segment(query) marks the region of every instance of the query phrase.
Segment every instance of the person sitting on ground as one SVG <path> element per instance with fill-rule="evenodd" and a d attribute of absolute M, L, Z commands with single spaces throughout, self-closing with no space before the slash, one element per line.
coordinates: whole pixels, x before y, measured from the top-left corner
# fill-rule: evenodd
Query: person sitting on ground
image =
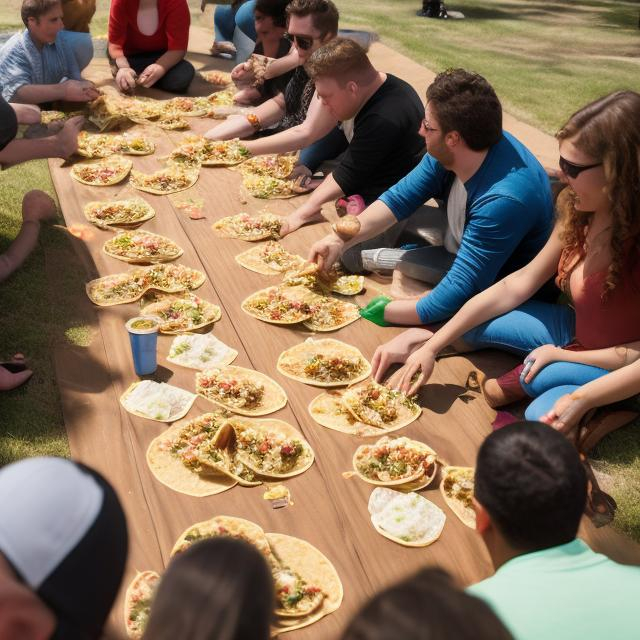
<path fill-rule="evenodd" d="M 61 33 L 70 44 L 76 58 L 78 65 L 81 70 L 88 66 L 93 57 L 94 51 L 92 39 L 89 26 L 96 10 L 96 0 L 62 0 L 63 17 L 64 29 Z"/>
<path fill-rule="evenodd" d="M 120 586 L 127 556 L 128 540 L 125 516 L 117 496 L 107 481 L 96 472 L 83 465 L 65 459 L 40 457 L 28 459 L 5 466 L 0 472 L 0 633 L 2 640 L 37 638 L 42 640 L 69 639 L 97 640 L 102 637 L 104 625 Z"/>
<path fill-rule="evenodd" d="M 340 258 L 348 270 L 356 272 L 368 267 L 360 258 L 360 249 L 393 246 L 388 236 L 399 237 L 398 222 L 403 222 L 426 201 L 433 197 L 446 201 L 447 227 L 443 247 L 426 247 L 408 252 L 397 268 L 413 277 L 428 278 L 436 287 L 421 298 L 389 302 L 384 309 L 384 322 L 400 324 L 425 324 L 438 322 L 450 317 L 470 298 L 503 276 L 527 264 L 543 246 L 551 232 L 553 212 L 549 181 L 543 168 L 530 151 L 510 134 L 502 131 L 502 111 L 500 102 L 491 85 L 481 76 L 461 69 L 454 69 L 439 73 L 427 90 L 427 103 L 420 131 L 426 142 L 427 152 L 418 166 L 358 216 L 361 231 L 348 242 L 334 233 L 313 244 L 309 257 L 328 269 Z M 387 235 L 378 236 L 388 229 Z"/>
<path fill-rule="evenodd" d="M 63 13 L 60 0 L 23 0 L 21 11 L 21 18 L 27 29 L 11 37 L 0 51 L 0 76 L 2 84 L 2 95 L 7 102 L 38 104 L 61 100 L 75 102 L 88 102 L 98 97 L 99 93 L 93 83 L 82 79 L 78 64 L 70 44 L 60 33 L 64 26 L 62 20 Z"/>
<path fill-rule="evenodd" d="M 512 636 L 487 605 L 481 599 L 468 595 L 457 587 L 446 572 L 437 568 L 424 568 L 412 576 L 388 588 L 374 596 L 353 619 L 342 636 L 342 640 L 388 640 L 393 639 L 414 640 L 512 640 Z"/>
<path fill-rule="evenodd" d="M 423 111 L 422 103 L 414 89 L 406 82 L 390 74 L 386 74 L 374 68 L 363 48 L 353 40 L 337 37 L 314 52 L 305 65 L 306 71 L 314 83 L 318 100 L 312 102 L 306 119 L 302 124 L 275 135 L 244 143 L 252 154 L 279 153 L 307 147 L 327 134 L 341 121 L 343 145 L 338 152 L 344 152 L 337 166 L 315 190 L 309 199 L 287 218 L 281 231 L 282 236 L 292 232 L 305 223 L 322 218 L 320 211 L 321 205 L 346 195 L 360 194 L 367 205 L 418 164 L 424 149 L 424 143 L 418 132 Z"/>
<path fill-rule="evenodd" d="M 146 88 L 152 87 L 174 93 L 185 93 L 195 74 L 194 66 L 184 59 L 188 46 L 190 19 L 189 7 L 186 0 L 141 0 L 137 3 L 126 0 L 111 0 L 108 31 L 108 53 L 118 89 L 124 92 L 132 92 L 138 84 Z"/>
<path fill-rule="evenodd" d="M 254 12 L 255 26 L 258 39 L 251 58 L 248 62 L 242 63 L 232 70 L 232 78 L 240 90 L 234 95 L 234 102 L 241 104 L 257 104 L 284 91 L 299 63 L 297 55 L 293 56 L 288 55 L 296 50 L 285 36 L 286 26 L 286 10 L 289 0 L 256 0 Z M 292 61 L 290 65 L 281 60 L 280 67 L 285 64 L 283 73 L 274 72 L 273 61 L 287 57 Z M 245 71 L 249 77 L 245 80 Z"/>
<path fill-rule="evenodd" d="M 450 344 L 461 350 L 497 347 L 526 357 L 525 364 L 502 377 L 484 382 L 485 398 L 494 408 L 530 396 L 535 398 L 524 413 L 529 420 L 542 419 L 571 437 L 579 438 L 578 447 L 586 450 L 595 444 L 598 420 L 586 425 L 586 434 L 577 433 L 579 424 L 591 409 L 631 398 L 640 392 L 640 202 L 636 189 L 640 183 L 640 93 L 620 90 L 596 101 L 577 111 L 557 135 L 560 151 L 560 168 L 570 189 L 561 199 L 561 217 L 543 250 L 528 264 L 470 300 L 449 322 L 435 333 L 415 328 L 377 349 L 373 364 L 375 377 L 379 380 L 391 362 L 407 362 L 390 380 L 391 385 L 412 393 L 429 379 L 438 352 Z M 571 306 L 529 299 L 556 272 L 558 285 L 571 302 Z M 638 413 L 620 412 L 623 424 Z M 600 435 L 617 426 L 609 421 Z M 421 371 L 416 383 L 410 382 L 416 372 Z"/>
<path fill-rule="evenodd" d="M 149 621 L 144 635 L 144 640 L 174 640 L 178 638 L 188 638 L 192 640 L 268 640 L 275 609 L 274 581 L 270 570 L 263 556 L 251 545 L 239 539 L 221 537 L 200 541 L 173 559 L 161 580 L 152 604 Z"/>
<path fill-rule="evenodd" d="M 207 132 L 206 137 L 216 140 L 224 140 L 236 138 L 246 138 L 264 130 L 269 133 L 275 133 L 300 124 L 304 121 L 314 93 L 314 84 L 307 74 L 303 65 L 315 51 L 337 35 L 339 12 L 332 0 L 292 0 L 287 7 L 288 24 L 287 29 L 296 49 L 300 66 L 297 67 L 285 90 L 259 106 L 251 113 L 244 116 L 231 117 Z"/>
<path fill-rule="evenodd" d="M 214 10 L 214 40 L 210 49 L 211 56 L 221 56 L 232 57 L 236 55 L 236 48 L 233 43 L 236 27 L 250 41 L 256 42 L 257 36 L 254 21 L 254 11 L 256 0 L 234 0 L 229 4 L 217 4 Z M 209 0 L 201 0 L 201 11 L 204 11 L 205 5 L 210 3 Z M 237 60 L 240 62 L 245 60 Z"/>
<path fill-rule="evenodd" d="M 538 640 L 542 638 L 631 638 L 637 636 L 637 621 L 633 613 L 640 597 L 640 567 L 617 564 L 602 554 L 596 553 L 584 542 L 576 537 L 587 496 L 587 478 L 577 452 L 558 432 L 541 423 L 524 422 L 509 425 L 489 435 L 479 450 L 476 463 L 474 508 L 476 513 L 476 529 L 483 539 L 496 571 L 495 575 L 468 588 L 468 593 L 486 601 L 518 640 Z"/>

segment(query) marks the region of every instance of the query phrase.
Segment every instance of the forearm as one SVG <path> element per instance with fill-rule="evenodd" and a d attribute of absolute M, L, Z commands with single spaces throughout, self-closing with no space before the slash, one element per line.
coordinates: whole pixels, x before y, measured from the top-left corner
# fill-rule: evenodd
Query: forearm
<path fill-rule="evenodd" d="M 304 218 L 311 218 L 319 212 L 324 203 L 335 200 L 344 195 L 339 186 L 330 173 L 323 181 L 311 194 L 308 200 L 298 208 L 297 213 Z"/>
<path fill-rule="evenodd" d="M 614 371 L 584 385 L 577 390 L 572 395 L 585 399 L 590 409 L 621 401 L 640 393 L 640 359 L 635 362 Z"/>
<path fill-rule="evenodd" d="M 182 50 L 169 50 L 159 57 L 156 63 L 163 68 L 165 72 L 172 68 L 184 58 L 186 51 Z"/>
<path fill-rule="evenodd" d="M 112 43 L 108 43 L 108 52 L 110 57 L 117 63 L 120 58 L 123 58 L 127 63 L 128 67 L 128 62 L 124 54 L 123 46 Z"/>
<path fill-rule="evenodd" d="M 417 309 L 417 301 L 414 299 L 406 299 L 404 300 L 394 300 L 387 305 L 384 310 L 384 320 L 390 323 L 400 325 L 417 325 L 422 324 Z"/>
<path fill-rule="evenodd" d="M 264 77 L 266 79 L 272 79 L 296 68 L 300 63 L 297 53 L 293 47 L 292 50 L 294 53 L 289 53 L 281 58 L 271 60 L 265 70 Z"/>
<path fill-rule="evenodd" d="M 17 120 L 19 124 L 35 124 L 40 122 L 41 118 L 41 112 L 38 106 L 28 104 L 10 104 L 16 115 Z"/>
<path fill-rule="evenodd" d="M 344 243 L 343 252 L 350 248 L 374 237 L 380 234 L 397 222 L 397 220 L 390 208 L 380 200 L 377 200 L 364 210 L 358 217 L 360 224 L 360 229 L 357 235 L 350 240 Z"/>
<path fill-rule="evenodd" d="M 38 139 L 15 139 L 8 144 L 0 153 L 0 164 L 5 168 L 11 165 L 15 165 L 29 160 L 42 158 L 57 157 L 59 153 L 58 139 L 55 135 Z"/>
<path fill-rule="evenodd" d="M 4 254 L 0 255 L 0 283 L 8 278 L 16 269 L 20 267 L 36 246 L 38 239 L 40 225 L 38 221 L 24 221 L 20 231 L 15 239 Z"/>
<path fill-rule="evenodd" d="M 254 134 L 257 131 L 244 115 L 235 117 L 229 117 L 227 120 L 213 128 L 206 135 L 207 137 L 219 140 L 227 140 L 235 138 L 239 138 L 243 139 Z M 261 128 L 265 128 L 279 121 L 284 114 L 284 109 L 274 98 L 259 106 L 252 112 L 258 117 Z"/>
<path fill-rule="evenodd" d="M 39 85 L 24 85 L 17 90 L 12 98 L 12 102 L 31 104 L 37 104 L 45 102 L 50 102 L 64 99 L 64 87 L 62 83 L 59 84 Z"/>
<path fill-rule="evenodd" d="M 602 349 L 582 351 L 576 351 L 558 348 L 558 360 L 583 364 L 597 367 L 611 371 L 617 370 L 626 366 L 634 363 L 640 359 L 640 341 L 630 343 Z"/>

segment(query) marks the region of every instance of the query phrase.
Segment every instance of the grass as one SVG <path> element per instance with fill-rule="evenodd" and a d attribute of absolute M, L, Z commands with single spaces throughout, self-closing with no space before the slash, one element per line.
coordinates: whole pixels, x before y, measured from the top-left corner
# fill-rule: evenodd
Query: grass
<path fill-rule="evenodd" d="M 552 133 L 570 113 L 588 101 L 617 88 L 636 87 L 640 69 L 637 1 L 543 2 L 539 0 L 449 0 L 449 7 L 466 13 L 466 21 L 425 20 L 414 16 L 421 0 L 371 0 L 366 3 L 338 0 L 344 26 L 375 30 L 386 43 L 434 71 L 459 65 L 481 72 L 493 83 L 509 112 Z M 61 341 L 87 347 L 92 337 L 86 320 L 75 311 L 74 298 L 83 289 L 84 273 L 64 232 L 44 226 L 40 245 L 20 271 L 0 286 L 0 357 L 5 358 L 20 350 L 27 354 L 36 373 L 30 383 L 17 391 L 0 394 L 0 465 L 31 455 L 69 455 L 53 363 L 53 346 Z M 593 452 L 594 466 L 601 475 L 603 487 L 616 498 L 619 508 L 614 526 L 640 542 L 640 423 L 612 434 Z M 21 196 L 36 185 L 54 195 L 46 161 L 34 161 L 0 173 L 0 251 L 4 251 L 19 229 Z M 0 30 L 22 29 L 19 17 L 20 0 L 8 0 L 0 8 Z M 65 264 L 63 286 L 51 291 L 47 285 L 44 256 L 48 255 Z M 94 37 L 106 36 L 109 0 L 98 0 L 98 9 L 91 25 Z M 193 21 L 210 25 L 210 10 L 203 18 L 197 0 L 190 0 Z"/>

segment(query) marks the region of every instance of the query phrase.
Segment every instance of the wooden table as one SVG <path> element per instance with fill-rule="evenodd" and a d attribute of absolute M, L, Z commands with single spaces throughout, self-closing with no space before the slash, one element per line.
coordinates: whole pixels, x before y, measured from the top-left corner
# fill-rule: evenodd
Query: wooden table
<path fill-rule="evenodd" d="M 344 584 L 345 596 L 341 609 L 310 627 L 289 634 L 290 639 L 337 638 L 352 615 L 374 592 L 425 565 L 436 564 L 452 572 L 465 585 L 490 575 L 491 564 L 479 536 L 459 522 L 441 501 L 436 482 L 421 493 L 446 511 L 447 521 L 440 542 L 423 549 L 403 548 L 374 532 L 366 506 L 372 487 L 356 478 L 346 480 L 341 473 L 350 469 L 353 451 L 364 440 L 320 427 L 308 414 L 307 405 L 321 390 L 292 381 L 276 372 L 276 360 L 282 351 L 312 335 L 307 329 L 269 325 L 240 312 L 240 302 L 250 293 L 278 282 L 278 277 L 265 277 L 242 268 L 234 260 L 234 256 L 252 246 L 244 242 L 216 237 L 210 227 L 216 219 L 242 211 L 255 212 L 265 208 L 282 215 L 294 210 L 303 199 L 240 202 L 240 174 L 224 168 L 203 168 L 196 186 L 173 197 L 178 198 L 199 197 L 205 200 L 206 219 L 194 221 L 174 207 L 171 198 L 138 192 L 126 184 L 103 188 L 88 187 L 71 180 L 68 167 L 56 159 L 49 164 L 67 226 L 84 225 L 84 239 L 73 241 L 87 269 L 87 279 L 128 270 L 127 265 L 102 253 L 102 245 L 112 234 L 87 225 L 81 209 L 89 201 L 141 195 L 155 208 L 157 215 L 142 228 L 168 236 L 185 249 L 179 263 L 205 271 L 208 279 L 197 295 L 222 306 L 222 318 L 213 328 L 214 335 L 240 352 L 235 364 L 259 370 L 275 379 L 287 391 L 289 405 L 271 416 L 286 420 L 301 430 L 316 452 L 316 462 L 306 473 L 287 481 L 295 505 L 276 511 L 261 497 L 265 487 L 235 488 L 213 497 L 196 498 L 177 493 L 156 481 L 144 460 L 149 442 L 168 426 L 133 416 L 122 408 L 117 399 L 136 380 L 124 322 L 138 312 L 137 304 L 94 309 L 93 342 L 87 347 L 58 347 L 56 354 L 57 372 L 72 455 L 102 472 L 117 489 L 127 514 L 130 536 L 130 552 L 125 581 L 111 619 L 111 638 L 122 632 L 122 595 L 135 570 L 162 570 L 168 561 L 170 549 L 180 533 L 191 524 L 221 514 L 239 516 L 257 522 L 265 531 L 286 533 L 306 539 L 332 560 Z M 422 394 L 423 416 L 400 433 L 425 441 L 453 465 L 473 465 L 478 445 L 490 431 L 494 413 L 477 394 L 467 394 L 466 402 L 459 398 L 468 373 L 477 366 L 494 373 L 503 370 L 509 359 L 501 354 L 487 353 L 443 359 Z M 369 360 L 377 346 L 397 334 L 401 329 L 380 327 L 362 320 L 329 335 L 358 347 Z M 608 528 L 596 532 L 589 524 L 583 534 L 594 547 L 627 562 L 639 562 L 638 547 Z M 158 346 L 159 371 L 152 377 L 194 392 L 194 372 L 165 361 L 172 336 L 160 336 Z M 184 134 L 146 128 L 158 147 L 154 156 L 133 158 L 134 168 L 150 172 L 162 166 L 159 157 L 166 154 Z M 281 242 L 287 249 L 305 255 L 311 242 L 329 232 L 328 223 L 303 228 Z M 213 408 L 207 401 L 199 397 L 187 417 L 194 417 Z M 191 119 L 193 129 L 201 133 L 211 126 L 212 121 Z M 359 304 L 376 294 L 375 283 L 369 282 L 366 294 L 358 297 Z M 79 305 L 93 306 L 81 295 Z"/>

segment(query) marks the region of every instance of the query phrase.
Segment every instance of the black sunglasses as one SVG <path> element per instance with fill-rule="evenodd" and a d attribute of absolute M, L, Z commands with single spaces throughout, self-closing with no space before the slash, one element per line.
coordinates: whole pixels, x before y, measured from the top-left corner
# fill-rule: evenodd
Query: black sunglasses
<path fill-rule="evenodd" d="M 287 33 L 286 32 L 285 36 L 289 41 L 295 43 L 296 47 L 302 50 L 307 50 L 311 48 L 314 39 L 312 37 L 304 36 L 300 36 Z"/>
<path fill-rule="evenodd" d="M 573 179 L 577 178 L 579 174 L 586 170 L 600 166 L 604 163 L 601 162 L 588 165 L 579 165 L 571 162 L 560 156 L 559 163 L 560 169 L 569 177 Z"/>

